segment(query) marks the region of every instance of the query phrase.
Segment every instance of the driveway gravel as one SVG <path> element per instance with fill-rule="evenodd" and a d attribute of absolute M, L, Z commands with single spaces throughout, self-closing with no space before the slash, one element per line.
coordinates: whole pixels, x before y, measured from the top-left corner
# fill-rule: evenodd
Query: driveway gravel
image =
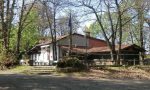
<path fill-rule="evenodd" d="M 28 75 L 10 74 L 0 74 L 0 90 L 150 90 L 150 81 L 148 80 L 126 80 L 108 79 L 103 79 L 97 80 L 87 79 L 75 78 L 67 76 L 65 77 L 42 75 Z"/>

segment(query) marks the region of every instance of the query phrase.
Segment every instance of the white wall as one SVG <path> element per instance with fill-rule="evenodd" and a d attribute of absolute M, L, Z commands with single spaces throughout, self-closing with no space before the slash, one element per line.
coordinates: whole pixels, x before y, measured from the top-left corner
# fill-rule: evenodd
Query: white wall
<path fill-rule="evenodd" d="M 50 46 L 50 52 L 49 53 L 50 57 L 50 61 L 53 61 L 53 51 L 52 44 L 50 44 L 49 48 Z"/>
<path fill-rule="evenodd" d="M 55 61 L 53 59 L 53 54 L 52 50 L 53 52 L 52 44 L 48 45 L 45 45 L 41 46 L 41 50 L 39 54 L 33 54 L 33 56 L 32 56 L 34 61 L 37 62 L 43 62 L 50 63 L 48 62 L 52 61 L 57 62 L 58 61 L 61 56 L 62 58 L 62 51 L 59 47 L 59 45 L 69 45 L 69 37 L 66 38 L 61 40 L 57 43 L 57 60 Z M 86 39 L 87 38 L 83 37 L 77 35 L 73 35 L 72 38 L 72 44 L 78 46 L 86 46 Z"/>
<path fill-rule="evenodd" d="M 45 46 L 41 46 L 41 51 L 38 51 L 40 52 L 32 55 L 34 63 L 35 62 L 42 62 L 49 63 L 48 54 L 50 53 L 46 52 L 48 51 L 42 48 L 46 48 L 50 45 L 43 45 Z"/>

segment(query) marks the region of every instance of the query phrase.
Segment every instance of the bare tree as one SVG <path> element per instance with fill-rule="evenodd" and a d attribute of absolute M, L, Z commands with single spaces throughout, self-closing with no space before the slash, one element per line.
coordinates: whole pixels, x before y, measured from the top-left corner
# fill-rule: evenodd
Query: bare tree
<path fill-rule="evenodd" d="M 63 0 L 41 0 L 40 2 L 44 3 L 42 2 L 46 3 L 44 4 L 47 10 L 46 9 L 47 14 L 47 18 L 49 18 L 51 17 L 51 21 L 50 19 L 48 19 L 49 25 L 49 27 L 51 31 L 50 31 L 52 39 L 54 40 L 52 40 L 53 48 L 53 59 L 56 60 L 57 60 L 57 45 L 56 41 L 57 33 L 57 29 L 56 24 L 57 26 L 56 22 L 56 18 L 57 12 L 61 9 L 63 4 L 64 4 Z M 52 14 L 50 17 L 48 15 L 48 11 L 51 10 Z"/>
<path fill-rule="evenodd" d="M 70 31 L 68 26 L 70 17 L 68 16 L 70 16 L 69 13 L 66 13 L 66 16 L 62 16 L 58 18 L 57 27 L 57 33 L 60 35 L 64 35 L 69 34 L 69 30 Z M 76 13 L 70 10 L 72 14 L 71 13 L 72 23 L 72 33 L 78 32 L 77 31 L 77 30 L 79 27 L 79 20 L 77 18 Z"/>
<path fill-rule="evenodd" d="M 53 56 L 54 61 L 56 58 L 56 56 L 54 56 L 55 54 L 55 47 L 54 49 L 55 45 L 54 47 L 54 41 L 53 30 L 52 25 L 53 27 L 53 16 L 48 13 L 51 12 L 52 12 L 49 8 L 46 2 L 44 2 L 44 4 L 46 11 L 46 15 L 48 22 L 51 36 L 52 42 L 52 46 L 53 52 L 52 50 L 54 58 Z"/>
<path fill-rule="evenodd" d="M 121 52 L 122 38 L 122 26 L 123 28 L 122 23 L 122 14 L 120 6 L 118 2 L 118 0 L 115 0 L 115 2 L 117 9 L 118 17 L 118 21 L 117 21 L 119 25 L 118 24 L 119 28 L 118 27 L 119 31 L 119 45 L 117 57 L 118 63 L 120 66 L 120 57 L 121 55 L 120 56 Z"/>
<path fill-rule="evenodd" d="M 107 43 L 107 44 L 111 51 L 110 54 L 111 52 L 111 56 L 112 60 L 115 60 L 115 52 L 116 54 L 115 49 L 115 38 L 116 36 L 115 35 L 114 24 L 112 20 L 112 18 L 110 14 L 110 2 L 105 2 L 107 1 L 103 2 L 103 0 L 98 1 L 97 3 L 97 7 L 92 5 L 92 1 L 90 0 L 85 0 L 87 1 L 83 0 L 80 2 L 83 6 L 87 7 L 92 10 L 96 17 L 98 23 L 101 28 L 102 32 L 103 35 Z M 102 15 L 104 11 L 102 9 L 102 4 L 105 4 L 106 5 L 107 11 L 105 12 L 108 12 L 108 17 L 110 22 L 111 30 L 111 35 L 112 33 L 111 37 L 112 35 L 111 40 L 110 42 L 109 38 L 110 38 L 107 34 L 102 22 Z"/>
<path fill-rule="evenodd" d="M 140 36 L 139 38 L 140 42 L 140 46 L 141 48 L 145 48 L 144 41 L 144 36 L 143 31 L 145 18 L 144 14 L 148 11 L 150 11 L 146 9 L 150 9 L 149 8 L 148 4 L 149 6 L 148 2 L 150 1 L 144 0 L 136 0 L 135 3 L 135 10 L 137 11 L 138 15 L 138 21 L 137 19 L 138 23 L 138 29 Z M 140 55 L 141 55 L 140 62 L 141 66 L 143 63 L 142 64 L 144 57 L 144 52 L 141 52 Z"/>

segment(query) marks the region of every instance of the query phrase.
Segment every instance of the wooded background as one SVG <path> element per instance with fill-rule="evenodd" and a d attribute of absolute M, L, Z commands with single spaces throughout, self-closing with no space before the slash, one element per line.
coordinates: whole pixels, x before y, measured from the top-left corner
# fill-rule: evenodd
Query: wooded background
<path fill-rule="evenodd" d="M 106 40 L 108 46 L 111 50 L 112 59 L 114 59 L 113 55 L 116 51 L 115 50 L 115 45 L 119 45 L 119 49 L 117 53 L 118 55 L 117 61 L 119 62 L 119 55 L 122 44 L 136 44 L 143 48 L 145 48 L 148 52 L 150 49 L 150 4 L 149 0 L 0 0 L 0 50 L 1 58 L 7 57 L 8 55 L 13 56 L 18 59 L 22 58 L 21 56 L 26 54 L 31 48 L 41 40 L 47 40 L 51 39 L 53 43 L 53 52 L 57 57 L 56 46 L 56 38 L 62 35 L 69 34 L 70 29 L 69 25 L 68 27 L 70 16 L 69 16 L 71 12 L 71 16 L 72 32 L 78 32 L 80 33 L 85 30 L 90 31 L 92 36 Z M 84 22 L 87 22 L 93 22 L 87 27 Z M 144 53 L 141 53 L 141 61 L 144 57 Z M 4 59 L 0 60 L 3 61 Z"/>

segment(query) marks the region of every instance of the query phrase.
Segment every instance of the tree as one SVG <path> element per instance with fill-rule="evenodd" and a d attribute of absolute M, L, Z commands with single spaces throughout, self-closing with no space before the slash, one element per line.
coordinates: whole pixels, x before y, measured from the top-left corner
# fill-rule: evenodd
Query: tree
<path fill-rule="evenodd" d="M 121 55 L 120 56 L 121 52 L 122 38 L 122 26 L 123 28 L 122 23 L 122 14 L 120 6 L 118 0 L 115 0 L 115 2 L 117 9 L 118 18 L 118 22 L 119 36 L 119 44 L 118 55 L 117 53 L 118 57 L 117 55 L 118 64 L 120 65 L 120 57 Z M 117 28 L 116 27 L 116 29 L 117 29 Z"/>
<path fill-rule="evenodd" d="M 70 19 L 69 15 L 70 17 L 69 13 L 65 13 L 67 14 L 64 16 L 59 17 L 57 24 L 57 31 L 59 35 L 64 35 L 69 34 L 70 29 L 69 31 L 69 25 L 68 27 L 69 23 L 69 19 Z M 70 11 L 72 14 L 71 13 L 72 25 L 72 33 L 78 32 L 77 31 L 77 30 L 79 27 L 79 22 L 76 17 L 78 16 L 74 13 L 74 12 L 70 10 Z"/>
<path fill-rule="evenodd" d="M 20 52 L 20 42 L 21 44 L 22 33 L 24 29 L 27 25 L 25 25 L 29 23 L 26 23 L 26 19 L 27 20 L 31 10 L 32 10 L 33 5 L 34 7 L 35 1 L 35 0 L 33 2 L 31 5 L 32 6 L 28 6 L 30 7 L 26 10 L 25 0 L 23 0 L 22 3 L 21 10 L 19 18 L 19 23 L 17 32 L 17 36 L 16 47 L 16 55 L 19 56 Z M 19 58 L 19 57 L 18 56 L 18 58 Z"/>
<path fill-rule="evenodd" d="M 97 35 L 98 32 L 102 33 L 98 35 L 103 35 L 103 36 L 107 43 L 109 48 L 111 49 L 111 55 L 117 53 L 117 61 L 119 65 L 120 61 L 121 46 L 123 42 L 123 40 L 126 40 L 130 35 L 131 43 L 134 43 L 139 42 L 141 47 L 144 48 L 143 37 L 143 27 L 145 18 L 144 14 L 148 12 L 149 11 L 148 8 L 147 4 L 148 4 L 147 0 L 139 1 L 141 0 L 111 0 L 113 1 L 105 0 L 97 0 L 93 1 L 89 0 L 78 0 L 81 5 L 86 7 L 90 9 L 91 11 L 87 13 L 91 13 L 95 14 L 96 18 L 96 22 L 93 23 L 90 27 L 90 29 Z M 118 42 L 119 46 L 118 52 L 116 52 L 115 47 L 116 42 Z"/>
<path fill-rule="evenodd" d="M 12 0 L 12 2 L 8 0 L 7 1 L 5 0 L 1 0 L 0 3 L 0 13 L 1 25 L 0 26 L 1 26 L 2 40 L 2 46 L 4 50 L 9 51 L 9 37 L 11 29 L 14 16 L 14 11 L 16 0 Z"/>
<path fill-rule="evenodd" d="M 28 15 L 28 17 L 24 23 L 23 29 L 21 33 L 21 39 L 19 49 L 20 49 L 19 56 L 16 56 L 19 58 L 20 57 L 20 53 L 25 52 L 25 53 L 33 46 L 38 42 L 41 36 L 40 37 L 40 32 L 38 30 L 38 26 L 36 25 L 38 25 L 37 21 L 38 21 L 37 17 L 38 19 L 38 14 L 36 10 L 32 8 L 32 9 Z M 10 41 L 9 50 L 14 52 L 15 53 L 14 51 L 16 51 L 16 44 L 18 36 L 18 27 L 20 26 L 16 25 L 12 25 L 12 29 L 10 33 Z"/>
<path fill-rule="evenodd" d="M 101 29 L 102 33 L 102 34 L 104 37 L 107 43 L 107 44 L 111 51 L 111 56 L 112 60 L 115 60 L 115 56 L 114 56 L 116 52 L 115 50 L 115 46 L 116 34 L 115 28 L 114 26 L 115 24 L 112 19 L 111 12 L 109 11 L 114 10 L 110 8 L 113 6 L 109 3 L 113 3 L 111 0 L 111 2 L 104 0 L 104 2 L 101 1 L 103 0 L 97 1 L 97 8 L 96 5 L 92 5 L 94 4 L 90 1 L 92 0 L 85 0 L 87 1 L 83 0 L 80 2 L 83 6 L 84 6 L 90 9 L 95 14 L 96 18 L 97 21 Z M 107 36 L 106 28 L 105 30 L 104 26 L 102 22 L 102 20 L 103 16 L 102 18 L 103 12 L 107 12 L 107 16 L 109 23 L 110 27 L 109 29 L 111 30 L 111 34 L 110 37 L 108 34 Z M 106 10 L 103 10 L 102 7 L 103 7 L 102 5 L 103 3 L 106 7 Z M 111 42 L 110 39 L 109 41 L 111 35 Z M 98 10 L 99 7 L 99 12 Z"/>
<path fill-rule="evenodd" d="M 145 48 L 144 42 L 144 38 L 143 29 L 144 25 L 145 15 L 144 14 L 148 12 L 147 8 L 148 9 L 147 3 L 148 4 L 149 1 L 145 0 L 138 0 L 136 1 L 135 2 L 135 9 L 138 14 L 138 21 L 137 19 L 138 23 L 138 28 L 140 36 L 140 40 L 139 38 L 140 42 L 140 46 L 141 48 Z M 141 59 L 140 63 L 142 66 L 143 63 L 142 62 L 144 59 L 144 54 L 142 51 L 140 54 L 141 56 L 141 57 L 140 61 Z"/>
<path fill-rule="evenodd" d="M 37 20 L 38 22 L 37 17 L 38 19 L 38 14 L 36 10 L 32 9 L 30 12 L 30 13 L 27 20 L 26 19 L 26 23 L 27 23 L 29 24 L 25 27 L 23 32 L 22 33 L 21 48 L 22 51 L 28 51 L 31 47 L 32 46 L 34 45 L 39 41 L 40 37 L 41 37 L 39 31 L 38 33 L 38 28 L 37 24 L 38 26 Z"/>
<path fill-rule="evenodd" d="M 44 6 L 45 6 L 47 19 L 48 20 L 49 28 L 51 35 L 52 43 L 53 47 L 52 45 L 53 49 L 53 59 L 56 60 L 57 60 L 57 45 L 56 41 L 57 33 L 57 20 L 56 22 L 57 18 L 57 14 L 59 11 L 60 10 L 64 7 L 66 7 L 62 5 L 64 5 L 64 1 L 62 0 L 48 0 L 44 1 L 46 0 L 41 0 L 41 4 L 42 2 Z M 51 12 L 52 14 L 50 16 L 48 12 Z"/>

